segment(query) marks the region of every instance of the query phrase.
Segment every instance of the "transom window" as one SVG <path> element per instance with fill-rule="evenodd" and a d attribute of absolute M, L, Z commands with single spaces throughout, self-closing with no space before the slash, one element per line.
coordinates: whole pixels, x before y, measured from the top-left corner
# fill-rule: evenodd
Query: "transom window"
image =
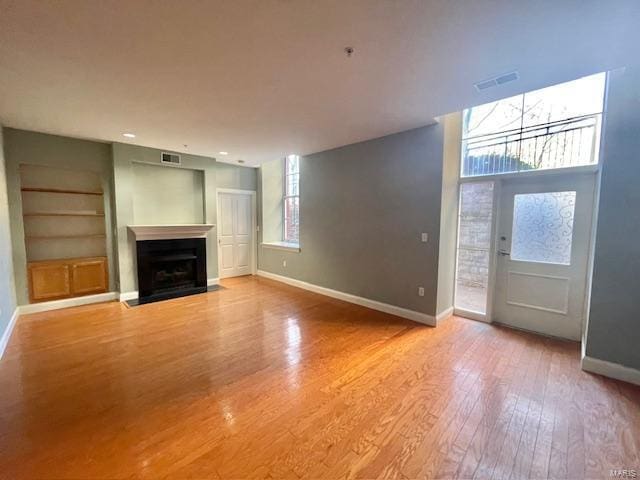
<path fill-rule="evenodd" d="M 285 157 L 284 168 L 284 186 L 283 209 L 283 241 L 288 243 L 299 244 L 299 181 L 300 173 L 299 168 L 300 164 L 298 155 L 290 155 Z"/>
<path fill-rule="evenodd" d="M 466 177 L 520 172 L 524 171 L 563 168 L 597 164 L 606 75 L 602 73 L 464 110 L 463 115 L 462 158 L 462 176 Z"/>

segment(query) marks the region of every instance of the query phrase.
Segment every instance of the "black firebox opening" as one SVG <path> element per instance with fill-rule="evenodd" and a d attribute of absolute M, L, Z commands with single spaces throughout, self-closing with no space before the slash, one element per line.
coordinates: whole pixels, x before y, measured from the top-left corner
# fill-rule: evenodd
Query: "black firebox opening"
<path fill-rule="evenodd" d="M 192 239 L 148 240 L 136 242 L 139 296 L 139 303 L 145 303 L 198 293 L 206 293 L 206 242 L 204 238 Z"/>

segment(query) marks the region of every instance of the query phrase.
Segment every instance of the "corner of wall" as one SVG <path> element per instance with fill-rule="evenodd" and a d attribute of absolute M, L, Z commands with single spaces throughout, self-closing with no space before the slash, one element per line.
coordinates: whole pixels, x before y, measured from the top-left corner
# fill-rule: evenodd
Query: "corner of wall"
<path fill-rule="evenodd" d="M 460 111 L 446 115 L 443 120 L 444 126 L 444 133 L 441 206 L 437 296 L 436 317 L 446 316 L 453 308 L 455 281 L 456 247 L 458 220 L 458 184 L 460 157 L 462 120 Z"/>
<path fill-rule="evenodd" d="M 17 302 L 15 284 L 15 276 L 14 272 L 8 197 L 4 141 L 4 129 L 0 124 L 0 358 L 7 344 L 17 318 Z"/>

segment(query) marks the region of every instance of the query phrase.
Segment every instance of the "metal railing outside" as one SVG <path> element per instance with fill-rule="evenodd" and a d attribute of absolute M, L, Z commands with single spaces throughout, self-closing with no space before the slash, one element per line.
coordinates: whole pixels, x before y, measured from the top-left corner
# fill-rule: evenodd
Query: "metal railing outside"
<path fill-rule="evenodd" d="M 601 114 L 594 114 L 507 131 L 462 139 L 462 177 L 477 176 L 519 172 L 529 170 L 554 169 L 596 164 L 597 160 L 596 155 L 596 142 L 599 131 Z"/>

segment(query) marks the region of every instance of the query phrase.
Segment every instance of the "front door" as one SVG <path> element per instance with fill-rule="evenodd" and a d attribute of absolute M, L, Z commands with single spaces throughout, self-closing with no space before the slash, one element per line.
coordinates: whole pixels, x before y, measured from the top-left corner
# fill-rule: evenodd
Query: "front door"
<path fill-rule="evenodd" d="M 252 274 L 253 249 L 252 206 L 252 196 L 248 193 L 220 193 L 218 195 L 218 254 L 219 274 L 221 278 Z"/>
<path fill-rule="evenodd" d="M 595 175 L 591 174 L 545 175 L 527 179 L 504 179 L 499 196 L 498 214 L 496 286 L 494 296 L 493 320 L 510 326 L 553 336 L 576 340 L 581 337 L 594 200 Z"/>

